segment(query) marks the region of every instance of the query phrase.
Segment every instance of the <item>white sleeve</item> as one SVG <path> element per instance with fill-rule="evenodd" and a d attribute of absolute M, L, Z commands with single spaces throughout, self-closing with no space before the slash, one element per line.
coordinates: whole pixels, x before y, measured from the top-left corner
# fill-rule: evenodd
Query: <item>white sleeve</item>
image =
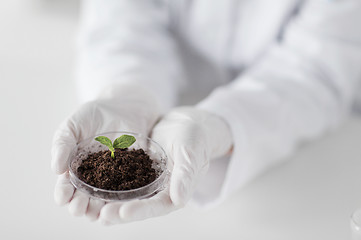
<path fill-rule="evenodd" d="M 123 83 L 131 83 L 140 84 L 151 90 L 166 109 L 174 105 L 182 79 L 182 71 L 175 43 L 169 30 L 169 19 L 166 2 L 151 0 L 83 0 L 81 6 L 81 12 L 78 47 L 77 86 L 81 101 L 94 100 L 101 90 L 114 84 Z"/>
<path fill-rule="evenodd" d="M 338 125 L 348 114 L 356 91 L 360 85 L 361 75 L 361 0 L 341 0 L 337 1 L 317 0 L 311 0 L 304 3 L 301 9 L 285 26 L 282 36 L 256 64 L 230 84 L 215 90 L 212 94 L 197 106 L 222 116 L 229 122 L 234 138 L 234 151 L 226 168 L 224 177 L 217 197 L 223 198 L 252 179 L 259 174 L 291 153 L 300 141 L 308 140 L 314 138 Z M 213 179 L 223 175 L 213 169 L 207 179 Z M 207 200 L 203 191 L 203 202 Z"/>

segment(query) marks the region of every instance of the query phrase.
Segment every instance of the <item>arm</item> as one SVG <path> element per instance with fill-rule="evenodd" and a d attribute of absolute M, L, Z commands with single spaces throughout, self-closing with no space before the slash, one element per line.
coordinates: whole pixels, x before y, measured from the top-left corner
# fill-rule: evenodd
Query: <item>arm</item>
<path fill-rule="evenodd" d="M 285 28 L 281 39 L 273 44 L 266 55 L 247 72 L 239 77 L 230 85 L 217 89 L 206 99 L 200 103 L 198 107 L 220 115 L 228 121 L 232 130 L 234 141 L 234 149 L 221 190 L 221 198 L 244 184 L 271 165 L 277 162 L 292 152 L 300 141 L 314 138 L 338 125 L 348 114 L 352 103 L 356 88 L 360 84 L 361 76 L 361 29 L 358 25 L 361 21 L 361 2 L 353 0 L 337 1 L 311 0 L 305 2 L 298 14 L 292 18 Z"/>
<path fill-rule="evenodd" d="M 163 111 L 172 106 L 176 100 L 178 90 L 181 85 L 181 77 L 182 73 L 177 54 L 175 44 L 168 30 L 169 21 L 165 7 L 160 1 L 146 0 L 85 0 L 82 5 L 81 24 L 78 51 L 78 88 L 82 101 L 94 100 L 83 105 L 68 118 L 63 123 L 55 133 L 52 149 L 52 167 L 55 172 L 60 175 L 55 190 L 55 199 L 58 204 L 68 204 L 70 212 L 74 215 L 85 215 L 92 219 L 97 219 L 105 201 L 96 200 L 75 189 L 69 179 L 67 160 L 71 152 L 79 141 L 93 136 L 98 133 L 120 130 L 140 133 L 147 137 Z M 118 212 L 112 209 L 111 214 Z"/>
<path fill-rule="evenodd" d="M 78 54 L 78 66 L 77 70 L 78 88 L 81 100 L 93 100 L 104 88 L 108 88 L 115 83 L 129 83 L 142 85 L 149 89 L 158 99 L 166 110 L 174 104 L 182 79 L 182 73 L 176 46 L 168 29 L 169 25 L 169 18 L 166 4 L 160 1 L 146 0 L 86 0 L 82 2 Z"/>
<path fill-rule="evenodd" d="M 361 34 L 357 28 L 361 17 L 361 2 L 354 0 L 334 1 L 310 0 L 288 24 L 281 39 L 272 46 L 264 58 L 243 75 L 238 77 L 232 84 L 218 89 L 206 99 L 195 107 L 175 108 L 161 119 L 153 129 L 152 138 L 162 145 L 173 164 L 170 183 L 164 191 L 150 198 L 132 201 L 123 204 L 115 203 L 107 204 L 100 213 L 100 219 L 112 222 L 123 222 L 139 220 L 166 214 L 184 206 L 190 198 L 200 191 L 194 192 L 195 186 L 202 191 L 207 188 L 199 182 L 205 173 L 209 179 L 223 181 L 220 192 L 217 197 L 221 200 L 271 165 L 277 162 L 291 152 L 300 141 L 313 138 L 336 126 L 347 114 L 352 102 L 355 87 L 360 80 L 361 42 Z M 215 163 L 210 163 L 210 159 L 223 155 L 231 149 L 233 141 L 233 152 L 223 180 L 207 169 Z M 214 192 L 217 185 L 214 181 L 204 181 L 212 185 L 210 191 Z M 114 208 L 117 213 L 114 218 Z"/>

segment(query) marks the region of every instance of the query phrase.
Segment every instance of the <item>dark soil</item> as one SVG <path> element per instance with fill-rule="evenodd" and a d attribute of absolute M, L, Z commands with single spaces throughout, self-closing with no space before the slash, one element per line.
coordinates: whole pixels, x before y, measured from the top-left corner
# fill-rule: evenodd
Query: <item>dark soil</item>
<path fill-rule="evenodd" d="M 152 168 L 152 161 L 146 153 L 141 149 L 136 150 L 120 149 L 115 149 L 115 159 L 111 158 L 111 152 L 108 150 L 89 154 L 87 158 L 81 163 L 77 170 L 79 178 L 86 183 L 95 187 L 107 190 L 126 190 L 135 189 L 146 185 L 156 180 L 157 174 L 154 168 Z"/>

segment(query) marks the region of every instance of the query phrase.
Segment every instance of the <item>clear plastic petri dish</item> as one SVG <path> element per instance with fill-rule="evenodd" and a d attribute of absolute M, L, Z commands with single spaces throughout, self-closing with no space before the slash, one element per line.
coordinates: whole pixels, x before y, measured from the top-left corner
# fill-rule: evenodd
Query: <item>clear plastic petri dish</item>
<path fill-rule="evenodd" d="M 77 190 L 79 190 L 87 194 L 91 197 L 107 201 L 128 201 L 134 199 L 140 199 L 149 197 L 164 189 L 169 179 L 168 163 L 168 159 L 165 152 L 160 145 L 151 139 L 143 135 L 135 133 L 122 131 L 124 132 L 113 132 L 101 133 L 78 143 L 71 153 L 68 160 L 69 173 L 71 182 Z M 107 147 L 94 140 L 97 136 L 105 136 L 113 140 L 124 134 L 135 136 L 136 142 L 128 150 L 142 148 L 150 157 L 153 161 L 152 166 L 156 171 L 157 177 L 154 181 L 142 187 L 130 190 L 117 191 L 101 189 L 90 185 L 79 179 L 77 174 L 77 170 L 83 160 L 87 158 L 90 153 L 92 153 L 108 149 Z"/>

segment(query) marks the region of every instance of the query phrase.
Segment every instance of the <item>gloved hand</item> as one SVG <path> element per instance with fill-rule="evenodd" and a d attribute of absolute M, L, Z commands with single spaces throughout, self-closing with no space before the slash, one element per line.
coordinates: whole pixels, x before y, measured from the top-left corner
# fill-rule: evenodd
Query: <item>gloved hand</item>
<path fill-rule="evenodd" d="M 232 149 L 232 138 L 230 130 L 225 121 L 220 117 L 208 112 L 192 107 L 180 107 L 173 110 L 163 117 L 159 123 L 154 128 L 152 134 L 152 138 L 164 148 L 170 161 L 172 166 L 170 168 L 172 172 L 169 186 L 163 191 L 148 199 L 136 200 L 124 203 L 110 203 L 103 207 L 100 216 L 100 220 L 111 223 L 126 222 L 145 219 L 166 214 L 179 208 L 185 205 L 192 195 L 199 179 L 206 173 L 211 159 L 227 154 Z"/>
<path fill-rule="evenodd" d="M 159 117 L 160 111 L 154 96 L 141 86 L 137 85 L 118 85 L 107 89 L 101 93 L 99 98 L 95 101 L 87 103 L 82 106 L 68 119 L 61 125 L 55 134 L 52 149 L 52 169 L 59 175 L 54 194 L 55 200 L 58 204 L 62 205 L 69 202 L 69 210 L 71 214 L 78 216 L 85 215 L 92 219 L 97 219 L 100 211 L 106 202 L 90 198 L 85 194 L 79 191 L 75 190 L 69 179 L 67 160 L 71 151 L 79 141 L 93 136 L 100 133 L 112 131 L 126 131 L 149 135 L 152 128 Z"/>

